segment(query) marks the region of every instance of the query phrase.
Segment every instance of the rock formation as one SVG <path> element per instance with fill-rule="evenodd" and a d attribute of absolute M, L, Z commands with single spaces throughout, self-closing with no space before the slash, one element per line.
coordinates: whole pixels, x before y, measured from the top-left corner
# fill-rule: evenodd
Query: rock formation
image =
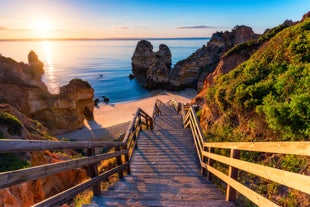
<path fill-rule="evenodd" d="M 215 69 L 220 59 L 223 54 L 234 46 L 241 43 L 256 39 L 258 35 L 254 33 L 250 27 L 244 26 L 237 26 L 230 32 L 218 32 L 212 35 L 210 40 L 207 45 L 202 47 L 186 59 L 178 62 L 172 71 L 170 82 L 170 89 L 180 89 L 188 87 L 195 88 L 201 90 L 203 86 L 204 79 Z"/>
<path fill-rule="evenodd" d="M 16 108 L 23 113 L 28 116 L 39 121 L 44 125 L 54 134 L 68 132 L 83 127 L 83 121 L 85 118 L 89 120 L 93 120 L 93 111 L 94 103 L 93 99 L 94 95 L 94 91 L 87 82 L 77 79 L 73 80 L 67 85 L 60 88 L 60 93 L 56 95 L 50 94 L 47 89 L 41 78 L 44 72 L 42 62 L 38 59 L 36 54 L 32 51 L 28 54 L 29 64 L 19 63 L 10 58 L 0 56 L 0 103 L 7 103 Z"/>
<path fill-rule="evenodd" d="M 159 50 L 157 52 L 153 52 L 153 47 L 150 42 L 145 40 L 138 41 L 138 43 L 132 58 L 132 70 L 135 77 L 142 83 L 145 88 L 152 89 L 160 88 L 164 87 L 168 85 L 171 69 L 171 54 L 170 50 L 167 45 L 162 44 L 159 46 Z"/>
<path fill-rule="evenodd" d="M 250 27 L 244 26 L 237 26 L 230 32 L 218 32 L 214 34 L 206 46 L 205 45 L 190 56 L 187 59 L 179 61 L 175 66 L 171 73 L 171 54 L 169 48 L 165 45 L 160 45 L 160 48 L 158 52 L 153 52 L 153 47 L 150 42 L 143 40 L 138 43 L 132 58 L 132 71 L 139 81 L 143 84 L 145 88 L 152 89 L 157 89 L 162 88 L 176 90 L 180 90 L 186 88 L 194 88 L 201 90 L 203 86 L 204 79 L 211 73 L 212 73 L 218 64 L 221 56 L 231 48 L 241 43 L 256 39 L 258 35 L 254 33 Z"/>
<path fill-rule="evenodd" d="M 44 73 L 43 64 L 38 58 L 37 54 L 33 51 L 31 50 L 28 55 L 28 62 L 31 68 L 34 72 L 37 77 L 41 79 L 41 77 Z"/>
<path fill-rule="evenodd" d="M 60 173 L 29 182 L 13 186 L 8 188 L 0 189 L 0 203 L 4 206 L 30 206 L 73 186 L 80 183 L 88 178 L 86 170 L 79 168 L 65 172 Z M 31 119 L 13 107 L 7 104 L 0 104 L 0 134 L 1 139 L 5 138 L 14 139 L 27 139 L 32 140 L 53 139 L 53 137 L 47 135 L 47 129 L 37 122 Z M 35 152 L 21 153 L 13 154 L 20 160 L 27 161 L 31 167 L 50 163 L 59 162 L 68 159 L 69 155 L 73 156 L 77 154 L 73 151 L 66 151 L 67 159 L 64 154 L 54 153 L 46 150 L 41 152 Z M 11 126 L 17 127 L 19 125 L 20 129 L 18 133 L 13 133 L 8 130 Z M 5 154 L 0 154 L 0 163 L 2 159 Z M 6 119 L 2 115 L 4 114 L 9 114 Z M 11 164 L 10 162 L 5 164 Z"/>
<path fill-rule="evenodd" d="M 202 88 L 197 95 L 193 101 L 193 102 L 200 105 L 204 103 L 204 98 L 207 89 L 211 86 L 215 84 L 216 79 L 222 75 L 227 73 L 237 67 L 242 63 L 249 59 L 262 45 L 276 34 L 286 28 L 291 26 L 295 24 L 292 20 L 287 20 L 279 26 L 272 29 L 267 29 L 264 34 L 259 36 L 256 40 L 251 40 L 247 42 L 241 43 L 236 45 L 225 53 L 225 54 L 220 57 L 220 60 L 215 69 L 212 73 L 211 73 L 204 79 L 203 86 L 198 88 Z M 238 37 L 239 41 L 243 41 L 245 39 Z"/>

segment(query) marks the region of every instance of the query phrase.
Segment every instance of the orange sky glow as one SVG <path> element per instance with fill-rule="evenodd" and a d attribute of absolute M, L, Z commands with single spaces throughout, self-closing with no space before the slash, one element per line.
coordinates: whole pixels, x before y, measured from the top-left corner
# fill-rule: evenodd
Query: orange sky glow
<path fill-rule="evenodd" d="M 295 21 L 300 20 L 302 16 L 310 7 L 310 0 L 262 0 L 258 1 L 238 0 L 234 1 L 228 0 L 222 0 L 220 4 L 215 1 L 205 0 L 159 0 L 155 1 L 139 0 L 91 0 L 87 1 L 81 0 L 0 0 L 1 13 L 0 14 L 0 39 L 39 39 L 62 38 L 143 38 L 147 37 L 154 38 L 177 37 L 210 37 L 214 32 L 230 30 L 237 25 L 245 25 L 250 26 L 258 33 L 262 33 L 265 29 L 276 26 L 280 24 L 287 19 Z"/>

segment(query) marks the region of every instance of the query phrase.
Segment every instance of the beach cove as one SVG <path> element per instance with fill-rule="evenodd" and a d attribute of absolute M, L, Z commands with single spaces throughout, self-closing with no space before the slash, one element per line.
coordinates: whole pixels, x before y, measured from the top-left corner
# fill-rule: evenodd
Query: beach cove
<path fill-rule="evenodd" d="M 82 141 L 89 140 L 96 140 L 109 141 L 117 139 L 122 138 L 128 127 L 137 109 L 140 108 L 150 115 L 152 116 L 154 105 L 157 98 L 165 103 L 172 99 L 174 99 L 181 103 L 185 104 L 190 102 L 192 98 L 194 98 L 197 93 L 194 89 L 185 89 L 187 90 L 173 92 L 164 90 L 160 91 L 156 91 L 156 95 L 140 100 L 128 102 L 112 104 L 101 104 L 97 107 L 94 108 L 94 121 L 84 121 L 85 126 L 81 129 L 68 133 L 57 135 L 59 139 L 65 138 L 71 140 L 78 140 Z"/>

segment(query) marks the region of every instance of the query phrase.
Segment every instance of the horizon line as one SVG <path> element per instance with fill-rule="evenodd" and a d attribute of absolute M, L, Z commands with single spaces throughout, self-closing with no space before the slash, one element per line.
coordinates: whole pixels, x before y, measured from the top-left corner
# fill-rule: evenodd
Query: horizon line
<path fill-rule="evenodd" d="M 0 41 L 91 41 L 116 40 L 144 40 L 142 39 L 149 40 L 173 40 L 198 39 L 209 39 L 212 37 L 169 37 L 159 38 L 153 37 L 145 38 L 141 38 L 135 37 L 137 38 L 11 38 L 13 39 L 8 38 L 0 39 Z"/>

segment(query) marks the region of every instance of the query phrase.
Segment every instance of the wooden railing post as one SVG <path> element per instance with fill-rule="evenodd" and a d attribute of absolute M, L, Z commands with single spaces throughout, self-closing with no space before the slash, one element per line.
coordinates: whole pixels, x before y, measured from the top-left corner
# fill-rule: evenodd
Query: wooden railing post
<path fill-rule="evenodd" d="M 127 175 L 131 174 L 131 172 L 129 160 L 129 149 L 127 148 L 127 144 L 126 146 L 125 144 L 124 149 L 128 151 L 127 152 L 125 155 L 125 162 L 129 163 L 127 167 Z"/>
<path fill-rule="evenodd" d="M 119 166 L 123 164 L 122 161 L 122 156 L 117 156 L 116 158 L 116 162 L 117 166 Z M 119 171 L 118 174 L 119 175 L 119 179 L 123 179 L 124 176 L 122 171 Z M 121 147 L 119 146 L 115 146 L 115 152 L 122 150 L 121 149 Z"/>
<path fill-rule="evenodd" d="M 92 178 L 96 177 L 98 176 L 98 172 L 97 163 L 93 164 L 88 165 L 88 176 Z M 97 183 L 92 186 L 93 194 L 95 196 L 99 196 L 101 195 L 101 191 L 100 182 Z M 87 156 L 91 156 L 95 155 L 95 148 L 88 148 L 87 151 Z"/>
<path fill-rule="evenodd" d="M 229 185 L 227 183 L 226 194 L 226 201 L 234 201 L 236 198 L 236 190 Z M 238 176 L 238 169 L 231 166 L 229 166 L 228 176 L 236 180 Z M 241 151 L 232 149 L 231 148 L 230 157 L 233 158 L 239 159 L 240 157 L 240 152 Z"/>
<path fill-rule="evenodd" d="M 203 165 L 201 165 L 201 173 L 203 176 L 207 176 L 207 171 L 206 166 L 207 168 L 206 164 L 207 166 L 208 158 L 205 156 L 201 155 L 202 157 L 202 161 Z M 207 147 L 203 147 L 203 151 L 207 151 L 208 148 Z"/>
<path fill-rule="evenodd" d="M 213 160 L 212 159 L 208 157 L 207 161 L 208 159 L 207 165 L 211 167 L 213 166 Z M 209 180 L 209 182 L 212 178 L 212 173 L 209 171 L 207 171 L 207 180 Z M 214 153 L 214 148 L 210 147 L 208 147 L 209 154 L 210 153 Z"/>

